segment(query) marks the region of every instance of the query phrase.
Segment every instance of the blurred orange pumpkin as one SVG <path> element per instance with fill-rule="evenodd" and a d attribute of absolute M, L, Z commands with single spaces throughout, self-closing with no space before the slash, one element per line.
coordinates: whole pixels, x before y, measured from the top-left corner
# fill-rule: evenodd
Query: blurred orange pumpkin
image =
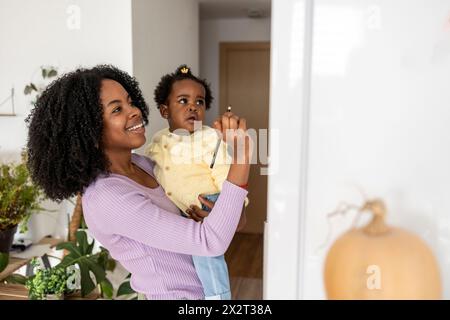
<path fill-rule="evenodd" d="M 386 210 L 384 204 L 381 200 L 377 199 L 372 201 L 367 201 L 360 211 L 372 211 L 373 219 L 367 226 L 360 228 L 353 228 L 338 238 L 330 249 L 326 257 L 324 275 L 325 287 L 328 299 L 440 299 L 442 290 L 438 266 L 434 255 L 422 239 L 408 231 L 399 228 L 387 226 L 384 220 Z"/>

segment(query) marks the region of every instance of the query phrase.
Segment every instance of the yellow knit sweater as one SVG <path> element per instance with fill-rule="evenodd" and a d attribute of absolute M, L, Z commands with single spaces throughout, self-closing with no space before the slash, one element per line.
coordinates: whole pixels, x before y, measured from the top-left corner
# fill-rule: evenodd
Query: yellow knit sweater
<path fill-rule="evenodd" d="M 171 133 L 168 128 L 161 130 L 154 135 L 151 142 L 144 152 L 155 162 L 154 171 L 155 177 L 164 189 L 168 197 L 184 212 L 191 205 L 198 205 L 201 209 L 201 204 L 197 197 L 200 195 L 213 194 L 221 191 L 223 182 L 226 180 L 232 159 L 227 150 L 227 146 L 225 142 L 221 141 L 213 168 L 210 167 L 217 144 L 220 138 L 215 129 L 203 125 L 202 128 L 189 135 L 180 135 L 175 132 Z M 246 199 L 246 206 L 248 203 L 248 199 Z"/>

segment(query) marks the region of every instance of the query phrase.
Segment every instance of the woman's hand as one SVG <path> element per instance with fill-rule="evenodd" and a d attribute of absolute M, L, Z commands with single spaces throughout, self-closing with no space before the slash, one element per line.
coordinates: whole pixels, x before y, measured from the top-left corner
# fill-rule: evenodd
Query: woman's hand
<path fill-rule="evenodd" d="M 208 216 L 210 212 L 203 210 L 197 206 L 195 205 L 191 205 L 189 209 L 185 212 L 190 216 L 187 218 L 191 218 L 197 222 L 202 222 L 204 218 Z M 210 209 L 211 211 L 215 203 L 207 200 L 201 196 L 198 197 L 198 198 L 200 202 Z"/>

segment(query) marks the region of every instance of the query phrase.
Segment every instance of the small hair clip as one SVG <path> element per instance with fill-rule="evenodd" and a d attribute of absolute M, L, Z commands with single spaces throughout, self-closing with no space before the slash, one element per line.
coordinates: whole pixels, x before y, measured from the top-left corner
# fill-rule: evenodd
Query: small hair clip
<path fill-rule="evenodd" d="M 185 67 L 182 67 L 184 68 L 180 69 L 181 73 L 186 74 L 189 72 L 189 68 Z"/>

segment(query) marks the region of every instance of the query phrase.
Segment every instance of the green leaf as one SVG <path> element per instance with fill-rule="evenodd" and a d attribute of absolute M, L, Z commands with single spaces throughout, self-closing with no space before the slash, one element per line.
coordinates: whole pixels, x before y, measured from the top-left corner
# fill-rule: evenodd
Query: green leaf
<path fill-rule="evenodd" d="M 92 241 L 90 245 L 88 242 L 87 235 L 85 231 L 77 231 L 76 234 L 76 241 L 80 249 L 81 256 L 82 255 L 84 255 L 91 254 L 94 245 L 94 241 Z"/>
<path fill-rule="evenodd" d="M 92 280 L 89 271 L 89 269 L 85 264 L 79 263 L 78 264 L 80 268 L 81 278 L 81 293 L 82 297 L 86 296 L 95 289 L 96 286 Z"/>
<path fill-rule="evenodd" d="M 106 275 L 106 273 L 104 269 L 98 264 L 97 257 L 95 256 L 90 257 L 92 258 L 87 258 L 80 260 L 81 263 L 86 265 L 89 269 L 91 271 L 94 273 L 97 283 L 99 283 L 105 279 Z"/>
<path fill-rule="evenodd" d="M 100 283 L 100 285 L 102 290 L 103 296 L 109 299 L 112 299 L 113 297 L 113 293 L 114 291 L 112 283 L 106 278 Z"/>
<path fill-rule="evenodd" d="M 3 280 L 10 284 L 18 284 L 25 285 L 27 281 L 28 278 L 22 275 L 18 274 L 12 274 L 10 275 Z"/>
<path fill-rule="evenodd" d="M 6 253 L 0 252 L 0 272 L 1 272 L 8 266 L 9 260 L 9 253 Z"/>
<path fill-rule="evenodd" d="M 109 251 L 103 247 L 100 246 L 100 251 L 98 260 L 99 264 L 106 270 L 109 271 L 114 271 L 114 270 L 116 266 L 116 261 L 110 257 Z"/>
<path fill-rule="evenodd" d="M 117 265 L 115 260 L 113 259 L 109 259 L 107 260 L 106 269 L 107 271 L 111 271 L 111 272 L 115 270 L 116 266 Z"/>
<path fill-rule="evenodd" d="M 76 245 L 71 242 L 63 242 L 65 243 L 61 243 L 57 244 L 56 248 L 57 250 L 66 249 L 70 253 L 75 255 L 76 256 L 80 256 L 82 255 L 80 250 L 76 246 Z"/>
<path fill-rule="evenodd" d="M 36 91 L 37 92 L 38 90 L 36 86 L 32 83 L 31 83 L 27 85 L 26 85 L 24 89 L 24 94 L 27 95 L 32 93 L 32 91 Z"/>
<path fill-rule="evenodd" d="M 31 93 L 32 91 L 32 90 L 31 86 L 27 85 L 26 85 L 24 89 L 24 94 L 27 95 Z"/>
<path fill-rule="evenodd" d="M 131 288 L 130 281 L 124 281 L 119 287 L 117 292 L 117 296 L 132 294 L 137 293 Z"/>
<path fill-rule="evenodd" d="M 48 78 L 55 77 L 57 75 L 57 71 L 55 69 L 51 69 L 51 71 L 50 69 L 47 75 Z"/>
<path fill-rule="evenodd" d="M 59 266 L 63 267 L 67 267 L 71 265 L 76 264 L 76 258 L 74 258 L 74 255 L 70 254 L 68 255 L 66 255 L 63 259 L 58 265 Z"/>

